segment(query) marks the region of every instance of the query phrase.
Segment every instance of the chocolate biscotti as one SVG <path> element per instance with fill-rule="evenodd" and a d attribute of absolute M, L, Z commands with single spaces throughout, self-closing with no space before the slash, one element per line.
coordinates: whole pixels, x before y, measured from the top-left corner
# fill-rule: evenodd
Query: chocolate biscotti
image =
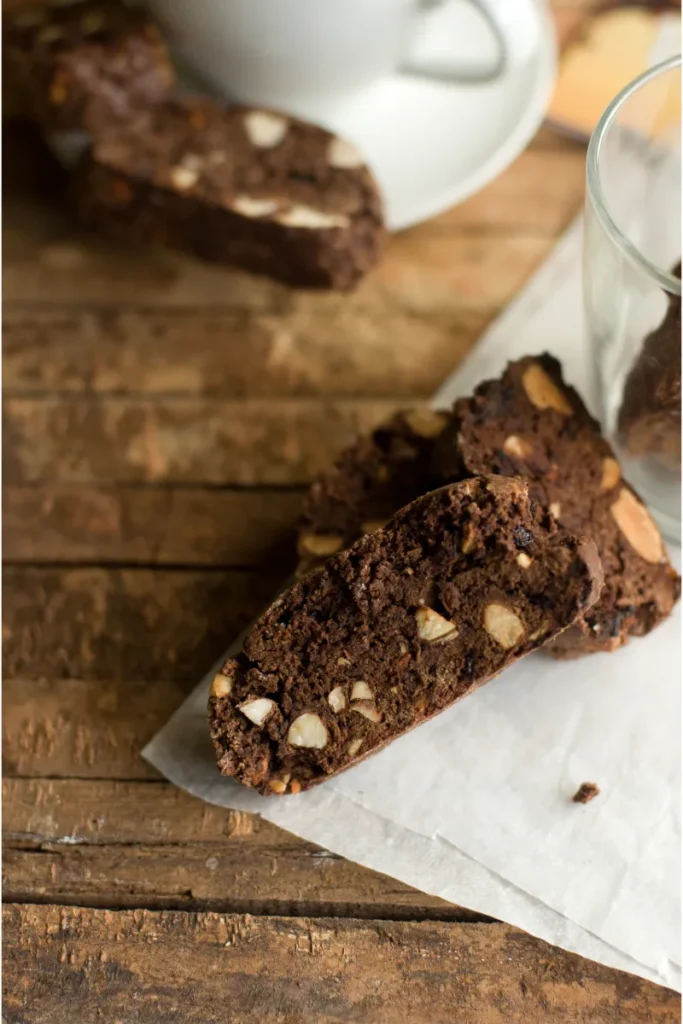
<path fill-rule="evenodd" d="M 228 110 L 207 100 L 167 101 L 126 124 L 97 136 L 77 178 L 76 201 L 85 221 L 129 242 L 170 246 L 216 262 L 267 275 L 291 285 L 345 290 L 353 287 L 377 260 L 383 228 L 381 201 L 374 179 L 354 146 L 320 128 L 270 110 L 236 108 Z"/>
<path fill-rule="evenodd" d="M 596 598 L 603 580 L 595 545 L 559 529 L 552 516 L 530 500 L 526 482 L 492 477 L 471 479 L 427 494 L 400 511 L 386 526 L 358 540 L 350 549 L 331 558 L 322 569 L 303 578 L 277 600 L 253 627 L 238 658 L 229 660 L 213 681 L 209 702 L 210 727 L 220 771 L 265 794 L 297 793 L 347 768 L 444 709 L 569 626 Z"/>
<path fill-rule="evenodd" d="M 299 575 L 323 564 L 327 557 L 349 546 L 361 536 L 374 531 L 385 524 L 400 508 L 443 483 L 434 472 L 432 461 L 436 439 L 447 424 L 447 415 L 423 407 L 399 413 L 345 450 L 331 469 L 320 475 L 310 488 L 300 517 L 298 537 Z"/>
<path fill-rule="evenodd" d="M 485 473 L 524 477 L 529 483 L 531 496 L 551 511 L 561 525 L 574 534 L 592 536 L 598 548 L 606 581 L 599 601 L 553 643 L 551 653 L 562 658 L 597 651 L 614 651 L 631 637 L 644 635 L 669 615 L 680 594 L 680 579 L 669 563 L 659 529 L 634 491 L 622 477 L 618 460 L 576 391 L 564 383 L 559 362 L 546 354 L 509 364 L 501 378 L 480 384 L 472 397 L 456 401 L 450 423 L 437 442 L 435 463 L 446 480 Z"/>
<path fill-rule="evenodd" d="M 129 8 L 117 0 L 77 0 L 71 3 L 30 3 L 15 7 L 3 14 L 4 71 L 3 88 L 17 94 L 20 111 L 50 132 L 82 131 L 95 135 L 111 124 L 128 120 L 141 110 L 166 98 L 174 82 L 174 73 L 166 47 L 157 28 L 142 11 Z"/>
<path fill-rule="evenodd" d="M 668 308 L 662 323 L 648 335 L 637 358 L 628 375 L 625 385 L 618 423 L 619 440 L 628 454 L 636 456 L 652 454 L 667 457 L 679 464 L 681 456 L 681 296 L 672 296 L 669 300 Z M 680 278 L 680 263 L 672 272 Z"/>

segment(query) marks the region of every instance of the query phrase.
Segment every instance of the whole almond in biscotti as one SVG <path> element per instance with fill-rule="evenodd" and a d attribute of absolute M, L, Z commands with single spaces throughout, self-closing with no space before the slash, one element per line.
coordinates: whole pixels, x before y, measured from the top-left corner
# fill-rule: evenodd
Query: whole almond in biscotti
<path fill-rule="evenodd" d="M 298 793 L 347 768 L 449 706 L 568 627 L 596 600 L 603 580 L 594 542 L 575 538 L 559 527 L 549 512 L 530 500 L 526 482 L 485 476 L 451 485 L 417 499 L 375 532 L 366 535 L 281 595 L 252 628 L 238 657 L 229 660 L 215 679 L 209 698 L 210 729 L 220 771 L 265 794 Z"/>
<path fill-rule="evenodd" d="M 575 534 L 593 536 L 606 574 L 601 599 L 570 629 L 560 636 L 548 650 L 558 657 L 570 657 L 595 651 L 612 651 L 627 642 L 629 637 L 644 635 L 669 615 L 680 594 L 680 579 L 669 563 L 658 527 L 636 493 L 622 477 L 619 461 L 576 391 L 564 382 L 559 362 L 546 354 L 510 363 L 500 379 L 484 382 L 471 397 L 456 401 L 449 427 L 440 435 L 435 452 L 435 467 L 443 480 L 484 473 L 522 476 L 529 481 L 531 496 L 543 504 L 563 527 Z"/>
<path fill-rule="evenodd" d="M 294 286 L 346 290 L 353 288 L 378 260 L 383 232 L 382 202 L 374 178 L 356 149 L 325 130 L 280 112 L 256 108 L 225 108 L 208 100 L 170 100 L 121 126 L 99 133 L 81 167 L 74 193 L 77 207 L 86 223 L 134 244 L 156 244 L 176 248 L 214 262 L 265 275 Z"/>

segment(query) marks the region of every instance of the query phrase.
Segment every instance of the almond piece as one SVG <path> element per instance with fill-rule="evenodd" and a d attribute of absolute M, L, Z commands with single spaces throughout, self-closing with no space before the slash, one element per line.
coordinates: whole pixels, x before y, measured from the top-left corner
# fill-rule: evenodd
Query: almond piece
<path fill-rule="evenodd" d="M 357 712 L 373 723 L 379 723 L 381 720 L 381 715 L 372 705 L 368 706 L 357 704 L 351 708 L 351 710 Z"/>
<path fill-rule="evenodd" d="M 416 408 L 404 414 L 404 419 L 414 434 L 426 439 L 437 437 L 441 434 L 447 423 L 448 418 L 446 414 L 425 408 Z"/>
<path fill-rule="evenodd" d="M 327 729 L 318 715 L 314 713 L 306 712 L 296 718 L 290 726 L 287 735 L 287 742 L 296 747 L 319 749 L 325 748 L 328 738 Z"/>
<path fill-rule="evenodd" d="M 229 203 L 229 208 L 242 216 L 250 218 L 260 218 L 268 216 L 276 212 L 280 204 L 278 200 L 266 198 L 256 198 L 245 195 L 238 195 Z"/>
<path fill-rule="evenodd" d="M 238 710 L 257 726 L 261 725 L 276 707 L 275 702 L 267 698 L 258 698 L 238 705 Z"/>
<path fill-rule="evenodd" d="M 461 551 L 466 554 L 469 553 L 475 549 L 477 545 L 477 531 L 473 525 L 474 524 L 468 523 L 465 528 L 461 545 Z"/>
<path fill-rule="evenodd" d="M 614 458 L 607 457 L 602 460 L 602 471 L 601 488 L 607 490 L 612 489 L 619 481 L 621 477 L 620 465 Z"/>
<path fill-rule="evenodd" d="M 611 507 L 611 512 L 620 530 L 633 549 L 646 561 L 653 564 L 661 561 L 665 554 L 662 538 L 654 521 L 644 506 L 627 487 L 622 487 L 617 499 Z"/>
<path fill-rule="evenodd" d="M 221 698 L 231 694 L 233 683 L 233 676 L 220 672 L 215 675 L 211 686 L 210 697 Z"/>
<path fill-rule="evenodd" d="M 251 143 L 258 148 L 269 149 L 278 145 L 284 138 L 288 131 L 289 123 L 284 117 L 265 111 L 254 110 L 246 114 L 244 118 L 244 127 Z"/>
<path fill-rule="evenodd" d="M 301 790 L 301 784 L 297 779 L 293 779 L 290 785 L 290 792 L 294 795 L 298 794 Z"/>
<path fill-rule="evenodd" d="M 503 449 L 507 454 L 517 458 L 523 459 L 528 457 L 533 451 L 532 446 L 525 440 L 516 435 L 510 435 L 505 440 L 503 444 Z"/>
<path fill-rule="evenodd" d="M 332 709 L 336 713 L 338 713 L 346 707 L 346 697 L 342 686 L 337 686 L 329 693 L 327 699 Z"/>
<path fill-rule="evenodd" d="M 276 794 L 281 795 L 285 793 L 287 788 L 287 783 L 282 780 L 278 779 L 271 779 L 268 784 L 270 789 Z"/>
<path fill-rule="evenodd" d="M 538 363 L 532 363 L 524 372 L 522 376 L 522 384 L 529 400 L 539 410 L 552 409 L 564 415 L 572 415 L 573 410 L 566 397 Z"/>
<path fill-rule="evenodd" d="M 368 521 L 361 524 L 361 532 L 365 535 L 369 535 L 386 526 L 389 520 L 382 520 Z"/>
<path fill-rule="evenodd" d="M 373 700 L 374 696 L 373 692 L 367 683 L 362 680 L 360 680 L 353 683 L 351 694 L 351 701 L 362 700 Z"/>
<path fill-rule="evenodd" d="M 196 184 L 199 177 L 199 171 L 190 167 L 179 165 L 171 168 L 169 172 L 169 178 L 173 187 L 179 191 L 186 191 Z"/>
<path fill-rule="evenodd" d="M 518 615 L 507 606 L 496 602 L 492 602 L 484 609 L 484 627 L 491 637 L 505 649 L 509 649 L 513 647 L 524 637 L 525 629 Z"/>
<path fill-rule="evenodd" d="M 337 169 L 350 169 L 357 168 L 363 165 L 364 161 L 362 156 L 358 149 L 352 144 L 344 139 L 336 137 L 332 139 L 328 147 L 327 154 L 327 161 L 330 166 Z"/>
<path fill-rule="evenodd" d="M 448 620 L 429 607 L 420 607 L 415 614 L 418 636 L 423 640 L 429 642 L 445 641 L 455 639 L 458 635 L 457 627 L 452 621 Z"/>
<path fill-rule="evenodd" d="M 347 749 L 347 754 L 352 757 L 356 755 L 362 745 L 363 739 L 359 737 L 354 739 L 348 744 Z"/>
<path fill-rule="evenodd" d="M 348 216 L 319 210 L 303 204 L 292 204 L 289 208 L 278 213 L 273 219 L 278 223 L 287 227 L 311 230 L 322 230 L 334 228 L 343 228 L 348 226 L 349 220 Z"/>
<path fill-rule="evenodd" d="M 329 534 L 318 534 L 306 533 L 300 535 L 298 541 L 299 553 L 311 554 L 318 557 L 327 557 L 335 553 L 341 549 L 343 544 L 343 537 L 339 535 Z"/>
<path fill-rule="evenodd" d="M 561 512 L 561 504 L 558 502 L 554 502 L 549 504 L 549 510 L 555 519 L 559 519 Z"/>
<path fill-rule="evenodd" d="M 532 564 L 532 560 L 529 555 L 524 552 L 520 552 L 516 558 L 516 562 L 521 568 L 526 569 Z"/>

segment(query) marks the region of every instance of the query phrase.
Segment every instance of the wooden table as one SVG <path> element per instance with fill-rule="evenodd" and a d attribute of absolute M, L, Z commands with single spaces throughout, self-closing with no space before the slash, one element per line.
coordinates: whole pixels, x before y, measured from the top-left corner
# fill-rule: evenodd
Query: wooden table
<path fill-rule="evenodd" d="M 639 1024 L 680 1020 L 677 995 L 558 950 L 517 930 L 355 866 L 246 814 L 206 806 L 165 783 L 138 753 L 293 565 L 292 528 L 305 483 L 344 445 L 395 408 L 426 399 L 543 259 L 582 202 L 584 150 L 545 131 L 501 178 L 463 206 L 391 240 L 383 264 L 353 296 L 295 294 L 272 284 L 167 254 L 141 254 L 78 233 L 62 206 L 58 174 L 24 128 L 10 127 L 6 141 L 5 257 L 4 722 L 5 1021 L 9 1024 L 207 1022 L 421 1024 Z M 557 5 L 563 27 L 577 20 L 586 2 Z"/>

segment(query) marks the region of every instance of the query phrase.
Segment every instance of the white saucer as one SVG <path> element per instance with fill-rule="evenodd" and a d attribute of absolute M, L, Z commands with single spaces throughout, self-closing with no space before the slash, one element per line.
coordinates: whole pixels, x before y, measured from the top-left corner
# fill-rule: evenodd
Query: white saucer
<path fill-rule="evenodd" d="M 385 199 L 387 225 L 392 232 L 404 229 L 438 214 L 471 196 L 503 171 L 526 146 L 542 122 L 551 97 L 557 62 L 555 27 L 543 1 L 536 4 L 520 5 L 520 23 L 515 25 L 515 45 L 502 76 L 492 83 L 470 85 L 444 84 L 404 75 L 392 75 L 342 100 L 307 99 L 294 105 L 289 112 L 319 124 L 353 141 L 365 155 L 378 180 Z M 462 37 L 462 10 L 457 12 L 459 33 L 444 24 L 436 24 L 436 61 L 467 59 L 467 49 L 458 54 L 457 39 Z M 446 15 L 451 5 L 443 5 Z"/>

